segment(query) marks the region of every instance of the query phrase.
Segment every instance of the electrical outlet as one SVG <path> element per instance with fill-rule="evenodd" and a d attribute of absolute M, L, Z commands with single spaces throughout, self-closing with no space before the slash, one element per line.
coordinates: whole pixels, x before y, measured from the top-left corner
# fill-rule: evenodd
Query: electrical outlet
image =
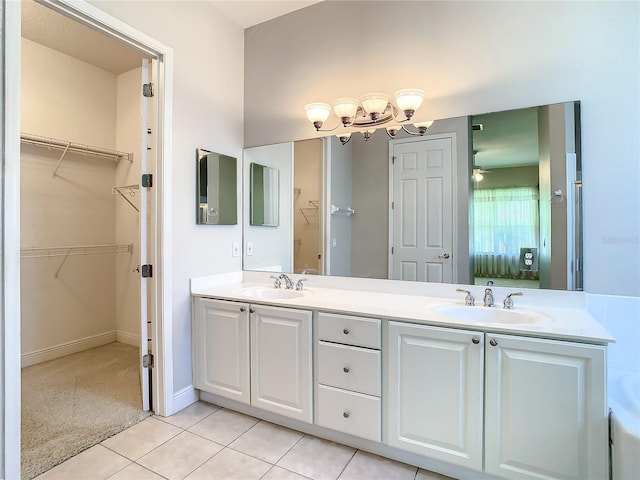
<path fill-rule="evenodd" d="M 252 242 L 247 242 L 246 245 L 246 252 L 245 252 L 247 256 L 251 256 L 253 253 L 253 247 Z"/>
<path fill-rule="evenodd" d="M 233 257 L 237 257 L 240 256 L 240 244 L 237 242 L 233 242 L 232 247 L 232 255 Z"/>

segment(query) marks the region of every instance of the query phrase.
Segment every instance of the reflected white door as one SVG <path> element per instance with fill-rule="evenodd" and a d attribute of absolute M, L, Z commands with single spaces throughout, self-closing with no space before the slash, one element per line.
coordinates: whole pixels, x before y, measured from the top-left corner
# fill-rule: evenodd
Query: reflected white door
<path fill-rule="evenodd" d="M 453 283 L 453 221 L 452 136 L 392 142 L 393 163 L 392 168 L 392 252 L 390 264 L 390 278 L 405 280 Z"/>

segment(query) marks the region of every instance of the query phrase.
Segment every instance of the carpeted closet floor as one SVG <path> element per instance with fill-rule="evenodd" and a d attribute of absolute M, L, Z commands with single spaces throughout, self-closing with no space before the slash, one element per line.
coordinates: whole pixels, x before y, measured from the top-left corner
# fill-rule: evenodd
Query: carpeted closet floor
<path fill-rule="evenodd" d="M 27 367 L 22 369 L 22 432 L 21 449 L 22 479 L 30 479 L 71 457 L 149 416 L 149 412 L 142 411 L 138 348 L 119 342 L 106 345 Z"/>

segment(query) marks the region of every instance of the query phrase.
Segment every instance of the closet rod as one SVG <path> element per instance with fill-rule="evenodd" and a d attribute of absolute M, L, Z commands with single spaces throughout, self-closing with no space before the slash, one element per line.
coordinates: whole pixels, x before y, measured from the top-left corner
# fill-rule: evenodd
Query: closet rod
<path fill-rule="evenodd" d="M 52 247 L 25 247 L 20 249 L 21 257 L 26 258 L 35 258 L 48 257 L 78 255 L 114 254 L 119 253 L 133 253 L 133 244 L 103 244 L 101 245 L 88 245 L 74 246 Z"/>
<path fill-rule="evenodd" d="M 21 142 L 34 145 L 62 150 L 67 151 L 90 154 L 95 156 L 111 158 L 115 161 L 122 160 L 133 161 L 132 157 L 133 153 L 127 153 L 73 142 L 46 137 L 23 133 L 21 133 Z"/>

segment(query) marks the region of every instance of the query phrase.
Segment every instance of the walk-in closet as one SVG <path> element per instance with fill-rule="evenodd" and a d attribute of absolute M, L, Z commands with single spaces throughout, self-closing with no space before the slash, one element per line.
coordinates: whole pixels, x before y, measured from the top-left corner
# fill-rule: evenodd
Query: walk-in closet
<path fill-rule="evenodd" d="M 24 478 L 30 478 L 145 417 L 142 398 L 140 359 L 141 333 L 140 224 L 147 221 L 140 215 L 141 147 L 143 108 L 142 85 L 142 57 L 133 49 L 127 57 L 113 48 L 100 49 L 103 35 L 44 6 L 25 0 L 22 7 L 21 130 L 21 222 L 22 469 Z"/>

